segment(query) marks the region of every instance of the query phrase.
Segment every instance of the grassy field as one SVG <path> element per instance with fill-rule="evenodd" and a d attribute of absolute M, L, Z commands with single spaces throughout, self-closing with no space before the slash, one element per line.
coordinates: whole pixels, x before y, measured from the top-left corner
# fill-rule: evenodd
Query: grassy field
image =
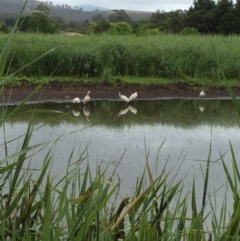
<path fill-rule="evenodd" d="M 50 50 L 48 54 L 35 63 L 21 71 L 17 72 L 12 79 L 12 83 L 20 84 L 19 78 L 26 79 L 33 83 L 58 80 L 63 81 L 80 81 L 84 83 L 105 80 L 114 81 L 119 78 L 126 82 L 133 82 L 142 84 L 161 83 L 185 82 L 193 84 L 210 85 L 223 85 L 223 82 L 218 71 L 216 57 L 216 52 L 223 70 L 231 85 L 240 86 L 240 54 L 239 37 L 235 36 L 224 37 L 222 36 L 189 36 L 169 35 L 140 37 L 132 36 L 110 36 L 106 35 L 82 36 L 49 35 L 33 34 L 18 34 L 10 52 L 7 63 L 9 75 L 22 68 L 22 67 Z M 1 51 L 8 35 L 0 34 L 0 49 Z"/>

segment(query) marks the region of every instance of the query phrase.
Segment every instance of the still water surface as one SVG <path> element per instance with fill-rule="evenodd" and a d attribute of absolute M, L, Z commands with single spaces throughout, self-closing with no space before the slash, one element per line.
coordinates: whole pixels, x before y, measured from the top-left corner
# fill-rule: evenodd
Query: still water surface
<path fill-rule="evenodd" d="M 31 144 L 48 143 L 47 147 L 29 158 L 32 168 L 41 168 L 46 153 L 51 147 L 53 158 L 52 174 L 60 176 L 64 175 L 68 160 L 71 153 L 74 148 L 73 162 L 77 160 L 87 146 L 87 150 L 83 155 L 87 159 L 82 163 L 83 169 L 88 162 L 94 173 L 98 164 L 106 167 L 110 162 L 109 171 L 114 169 L 118 161 L 123 157 L 117 170 L 122 182 L 122 196 L 126 195 L 134 188 L 137 178 L 141 176 L 145 168 L 146 156 L 146 148 L 149 153 L 148 160 L 156 176 L 162 172 L 167 160 L 167 166 L 163 172 L 167 174 L 171 170 L 170 179 L 178 172 L 175 182 L 185 178 L 186 184 L 192 182 L 192 177 L 196 177 L 196 186 L 200 188 L 203 186 L 200 165 L 204 168 L 209 154 L 210 142 L 212 147 L 211 154 L 212 166 L 210 170 L 210 191 L 213 191 L 226 182 L 224 172 L 220 161 L 214 162 L 219 159 L 220 154 L 225 154 L 224 159 L 230 167 L 231 157 L 229 141 L 232 143 L 236 157 L 240 162 L 240 128 L 240 122 L 231 100 L 187 100 L 173 99 L 167 100 L 135 101 L 129 107 L 127 103 L 116 101 L 91 101 L 84 109 L 82 103 L 74 106 L 70 103 L 48 103 L 33 105 L 27 105 L 6 120 L 5 127 L 5 134 L 8 145 L 8 154 L 13 153 L 20 148 L 25 133 L 30 119 L 32 110 L 36 107 L 36 112 L 32 118 L 36 129 L 33 134 Z M 1 145 L 0 156 L 2 159 L 5 154 L 3 145 Z M 10 105 L 7 110 L 7 116 L 15 107 Z M 219 191 L 216 195 L 222 198 L 223 192 Z M 0 134 L 4 136 L 3 127 Z M 196 194 L 202 196 L 201 192 Z M 56 144 L 54 141 L 59 138 Z"/>

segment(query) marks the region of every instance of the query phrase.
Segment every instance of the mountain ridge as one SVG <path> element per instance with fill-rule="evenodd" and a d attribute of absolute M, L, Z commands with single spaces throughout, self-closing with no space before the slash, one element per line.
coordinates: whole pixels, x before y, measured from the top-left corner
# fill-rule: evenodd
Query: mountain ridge
<path fill-rule="evenodd" d="M 36 8 L 40 4 L 44 4 L 48 6 L 50 11 L 49 12 L 51 17 L 60 17 L 64 20 L 70 22 L 77 22 L 81 21 L 83 22 L 87 20 L 91 21 L 93 16 L 100 14 L 107 19 L 109 15 L 113 14 L 113 10 L 109 9 L 100 8 L 101 10 L 95 8 L 99 8 L 99 7 L 92 5 L 95 9 L 96 10 L 90 11 L 85 11 L 82 9 L 78 9 L 78 6 L 84 5 L 83 4 L 73 7 L 66 4 L 54 4 L 50 1 L 45 2 L 37 0 L 29 0 L 26 7 L 24 15 L 30 15 Z M 7 18 L 16 18 L 18 15 L 25 1 L 26 0 L 0 0 L 0 20 L 3 20 Z M 123 10 L 135 21 L 150 18 L 153 12 L 149 12 L 129 10 Z"/>

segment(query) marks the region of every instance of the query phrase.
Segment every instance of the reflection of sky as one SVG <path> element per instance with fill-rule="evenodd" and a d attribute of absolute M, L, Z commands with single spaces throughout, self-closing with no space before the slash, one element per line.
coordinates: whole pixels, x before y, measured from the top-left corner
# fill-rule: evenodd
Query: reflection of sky
<path fill-rule="evenodd" d="M 55 145 L 53 149 L 54 153 L 53 171 L 55 174 L 65 169 L 68 158 L 73 148 L 75 149 L 75 157 L 80 152 L 88 145 L 88 161 L 93 168 L 98 164 L 106 165 L 110 162 L 115 163 L 121 156 L 126 149 L 126 152 L 122 160 L 118 171 L 121 177 L 123 177 L 127 184 L 134 185 L 136 178 L 140 176 L 144 168 L 145 160 L 145 152 L 144 143 L 146 140 L 146 145 L 150 152 L 150 156 L 149 160 L 153 167 L 157 156 L 158 150 L 164 140 L 164 143 L 159 154 L 159 160 L 158 165 L 160 169 L 169 157 L 168 170 L 172 167 L 177 166 L 183 161 L 179 176 L 181 178 L 186 175 L 189 177 L 194 174 L 199 174 L 199 164 L 205 165 L 204 159 L 207 161 L 211 138 L 212 140 L 212 153 L 211 157 L 212 161 L 219 159 L 219 151 L 223 154 L 228 152 L 225 159 L 230 161 L 229 146 L 229 139 L 232 142 L 236 157 L 240 156 L 239 139 L 236 133 L 236 128 L 226 128 L 218 126 L 212 128 L 212 138 L 211 135 L 211 128 L 208 126 L 203 126 L 192 129 L 183 129 L 178 127 L 158 125 L 150 126 L 137 126 L 127 127 L 120 129 L 110 129 L 100 126 L 94 126 L 90 128 L 86 128 L 81 123 L 80 126 L 63 124 L 54 128 L 46 126 L 34 132 L 32 139 L 32 144 L 36 144 L 54 140 L 62 134 L 65 133 Z M 6 128 L 7 140 L 10 140 L 24 133 L 27 128 L 26 124 L 17 124 L 13 125 L 6 124 Z M 223 171 L 221 165 L 216 164 L 213 171 L 218 174 L 211 177 L 213 179 L 218 179 L 223 176 Z M 44 154 L 38 153 L 32 160 L 32 164 L 36 166 L 41 165 Z M 14 152 L 20 145 L 23 140 L 17 140 L 9 144 L 9 153 Z M 72 134 L 66 134 L 76 130 L 79 130 Z M 47 148 L 42 152 L 47 153 Z M 1 157 L 3 157 L 3 151 L 1 151 Z"/>
<path fill-rule="evenodd" d="M 32 137 L 32 145 L 41 143 L 51 141 L 49 145 L 42 151 L 38 153 L 31 158 L 31 168 L 41 168 L 45 156 L 50 147 L 52 147 L 53 163 L 51 171 L 53 176 L 58 175 L 58 179 L 65 173 L 68 159 L 73 149 L 75 153 L 71 162 L 75 162 L 88 144 L 88 150 L 84 156 L 88 156 L 87 160 L 82 165 L 82 172 L 83 174 L 88 161 L 94 177 L 96 166 L 101 164 L 105 167 L 110 163 L 108 175 L 114 170 L 116 164 L 125 151 L 124 155 L 117 170 L 117 172 L 122 180 L 121 193 L 123 197 L 132 192 L 138 178 L 140 178 L 144 170 L 146 161 L 145 156 L 145 142 L 149 155 L 149 162 L 155 176 L 159 176 L 162 172 L 167 159 L 168 163 L 164 171 L 164 175 L 171 171 L 169 180 L 175 177 L 175 173 L 179 172 L 173 182 L 179 182 L 183 177 L 186 189 L 191 185 L 193 176 L 196 176 L 197 202 L 201 202 L 203 184 L 200 164 L 205 171 L 206 162 L 209 152 L 210 140 L 212 144 L 212 152 L 211 157 L 212 165 L 210 169 L 208 193 L 213 197 L 213 192 L 222 185 L 224 186 L 216 193 L 217 202 L 221 203 L 225 193 L 225 176 L 222 166 L 221 161 L 214 163 L 220 156 L 219 151 L 223 154 L 227 153 L 224 159 L 229 167 L 231 166 L 229 139 L 231 140 L 237 159 L 240 157 L 240 144 L 238 135 L 236 135 L 237 128 L 228 128 L 217 126 L 212 128 L 212 136 L 211 134 L 211 126 L 203 125 L 194 129 L 184 129 L 179 127 L 169 126 L 159 124 L 153 125 L 138 125 L 119 129 L 102 126 L 95 126 L 88 128 L 82 124 L 78 126 L 70 124 L 62 124 L 55 127 L 46 126 L 35 131 Z M 19 124 L 11 125 L 6 123 L 6 133 L 8 141 L 26 132 L 27 124 Z M 8 148 L 9 154 L 13 153 L 16 149 L 20 147 L 23 139 L 21 139 L 9 143 Z M 3 146 L 0 146 L 0 157 L 4 157 Z M 52 146 L 54 140 L 60 136 L 62 137 Z M 158 150 L 164 141 L 164 143 L 157 157 Z M 1 128 L 0 133 L 2 137 L 3 135 Z M 231 194 L 227 195 L 230 199 Z"/>

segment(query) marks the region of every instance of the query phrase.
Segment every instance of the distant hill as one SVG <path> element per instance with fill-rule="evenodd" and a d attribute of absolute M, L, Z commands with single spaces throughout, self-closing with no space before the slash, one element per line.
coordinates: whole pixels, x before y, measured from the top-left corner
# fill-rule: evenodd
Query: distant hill
<path fill-rule="evenodd" d="M 91 5 L 85 5 L 84 4 L 76 6 L 79 8 L 82 8 L 83 11 L 92 11 L 97 10 L 101 11 L 108 10 L 107 8 L 103 8 Z"/>
<path fill-rule="evenodd" d="M 35 10 L 38 5 L 42 3 L 48 6 L 50 10 L 50 15 L 56 17 L 60 17 L 64 20 L 69 22 L 82 21 L 88 20 L 91 21 L 93 16 L 100 14 L 105 18 L 112 14 L 112 10 L 97 7 L 97 6 L 83 5 L 75 6 L 74 8 L 66 4 L 59 4 L 53 5 L 51 1 L 45 1 L 29 0 L 27 4 L 26 8 L 24 12 L 25 15 L 29 15 Z M 20 11 L 25 1 L 26 0 L 0 0 L 0 20 L 3 20 L 7 18 L 16 18 Z M 152 14 L 152 12 L 132 11 L 126 11 L 128 14 L 134 21 L 149 18 Z M 93 9 L 88 11 L 83 9 L 84 6 L 85 6 L 85 9 Z M 78 9 L 78 7 L 82 8 L 82 9 Z"/>

